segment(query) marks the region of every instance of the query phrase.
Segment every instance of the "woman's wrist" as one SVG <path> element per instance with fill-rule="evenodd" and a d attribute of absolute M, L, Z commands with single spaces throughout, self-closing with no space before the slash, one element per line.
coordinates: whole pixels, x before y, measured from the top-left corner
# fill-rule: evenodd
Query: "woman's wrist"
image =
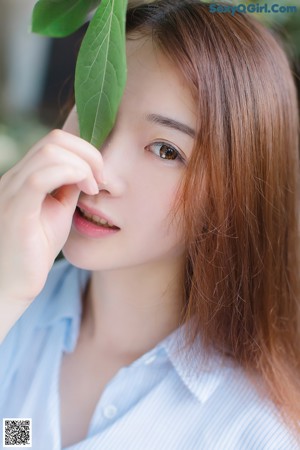
<path fill-rule="evenodd" d="M 32 300 L 24 299 L 19 299 L 13 298 L 0 291 L 0 344 L 4 340 L 10 330 L 32 302 Z"/>

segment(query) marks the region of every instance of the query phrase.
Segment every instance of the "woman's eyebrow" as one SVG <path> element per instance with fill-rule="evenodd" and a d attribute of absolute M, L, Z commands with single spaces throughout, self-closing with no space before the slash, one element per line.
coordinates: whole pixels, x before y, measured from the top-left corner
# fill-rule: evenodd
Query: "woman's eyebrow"
<path fill-rule="evenodd" d="M 146 117 L 147 120 L 161 125 L 170 128 L 180 131 L 188 135 L 193 138 L 194 138 L 196 134 L 194 130 L 188 126 L 182 123 L 170 118 L 163 116 L 155 114 L 148 114 Z"/>

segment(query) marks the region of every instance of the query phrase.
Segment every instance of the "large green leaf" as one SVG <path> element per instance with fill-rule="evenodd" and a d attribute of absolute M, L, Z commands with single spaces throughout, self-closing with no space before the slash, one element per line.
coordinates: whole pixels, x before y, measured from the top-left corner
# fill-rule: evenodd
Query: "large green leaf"
<path fill-rule="evenodd" d="M 100 147 L 113 127 L 126 81 L 125 23 L 126 19 L 127 0 L 102 0 L 88 28 L 80 49 L 77 62 L 75 76 L 75 95 L 80 127 L 81 137 L 90 142 L 97 147 Z"/>
<path fill-rule="evenodd" d="M 100 0 L 39 0 L 36 4 L 33 10 L 31 28 L 32 32 L 52 37 L 62 37 L 70 35 L 82 26 L 86 20 L 89 12 L 97 6 L 100 2 Z"/>

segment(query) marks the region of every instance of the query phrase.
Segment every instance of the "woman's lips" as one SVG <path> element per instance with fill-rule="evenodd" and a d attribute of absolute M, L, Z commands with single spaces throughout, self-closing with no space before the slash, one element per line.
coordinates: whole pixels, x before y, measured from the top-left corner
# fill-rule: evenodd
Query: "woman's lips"
<path fill-rule="evenodd" d="M 101 211 L 95 209 L 80 202 L 78 202 L 77 206 L 83 215 L 88 219 L 92 219 L 93 221 L 101 223 L 103 225 L 107 225 L 107 224 L 118 229 L 120 228 L 114 223 L 114 220 L 106 215 Z"/>
<path fill-rule="evenodd" d="M 102 217 L 83 210 L 85 212 L 82 212 L 81 208 L 78 206 L 75 211 L 73 218 L 73 225 L 77 232 L 87 237 L 96 238 L 101 238 L 113 235 L 121 229 L 113 225 L 109 226 L 107 220 Z M 106 223 L 103 224 L 99 223 L 99 219 Z M 93 218 L 93 217 L 96 216 L 97 224 Z M 85 214 L 87 214 L 92 217 L 86 217 Z"/>
<path fill-rule="evenodd" d="M 103 218 L 100 218 L 100 217 L 87 212 L 78 207 L 77 208 L 77 209 L 80 215 L 87 220 L 92 222 L 99 226 L 100 226 L 117 229 L 119 228 L 117 227 Z"/>

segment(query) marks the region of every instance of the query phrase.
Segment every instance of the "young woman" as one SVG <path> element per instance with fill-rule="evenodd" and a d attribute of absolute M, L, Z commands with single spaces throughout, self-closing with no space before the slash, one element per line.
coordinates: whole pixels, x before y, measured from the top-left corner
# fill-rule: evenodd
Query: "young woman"
<path fill-rule="evenodd" d="M 0 410 L 3 418 L 32 418 L 32 448 L 49 450 L 67 449 L 190 450 L 298 449 L 300 410 L 298 211 L 298 116 L 295 86 L 287 58 L 276 38 L 249 15 L 211 14 L 208 5 L 197 0 L 163 0 L 129 10 L 127 20 L 128 81 L 114 128 L 100 151 L 80 138 L 75 106 L 61 131 L 56 129 L 35 145 L 21 161 L 0 179 L 0 294 L 2 343 L 0 349 Z M 51 266 L 62 247 L 65 258 Z"/>

